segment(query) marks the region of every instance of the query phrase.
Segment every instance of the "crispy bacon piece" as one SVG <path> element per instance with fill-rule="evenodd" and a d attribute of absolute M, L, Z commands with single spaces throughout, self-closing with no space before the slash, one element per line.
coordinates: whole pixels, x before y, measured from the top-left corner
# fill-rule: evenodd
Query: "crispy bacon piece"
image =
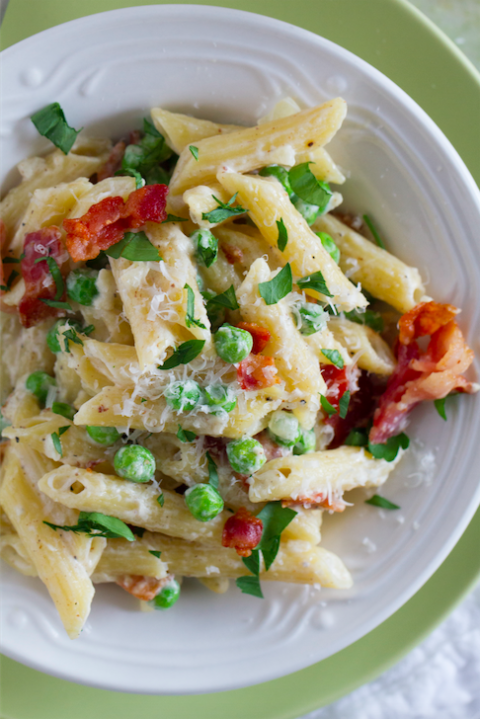
<path fill-rule="evenodd" d="M 243 329 L 251 334 L 253 341 L 252 353 L 256 355 L 262 352 L 268 343 L 271 337 L 271 333 L 265 328 L 255 323 L 242 322 L 237 323 L 237 327 Z"/>
<path fill-rule="evenodd" d="M 57 288 L 53 277 L 46 262 L 34 262 L 38 259 L 48 256 L 52 257 L 57 263 L 63 276 L 67 275 L 68 267 L 68 255 L 60 239 L 61 235 L 60 231 L 55 225 L 26 235 L 24 242 L 24 255 L 20 265 L 22 274 L 25 281 L 25 292 L 18 306 L 21 323 L 24 327 L 29 328 L 50 317 L 57 317 L 61 310 L 48 306 L 40 300 L 44 299 L 55 300 Z M 65 292 L 59 300 L 65 301 Z"/>
<path fill-rule="evenodd" d="M 358 390 L 351 394 L 350 401 L 347 414 L 345 418 L 341 418 L 339 414 L 333 415 L 325 420 L 326 424 L 331 425 L 334 429 L 335 434 L 328 446 L 328 449 L 335 449 L 343 444 L 351 430 L 360 427 L 365 427 L 373 415 L 376 405 L 376 401 L 385 389 L 385 385 L 382 379 L 369 374 L 365 371 L 361 371 L 358 381 Z M 330 400 L 327 393 L 327 398 Z"/>
<path fill-rule="evenodd" d="M 432 301 L 427 303 L 420 303 L 402 316 L 399 321 L 399 328 L 400 332 L 399 339 L 400 343 L 406 345 L 417 338 L 428 335 L 432 335 L 439 329 L 451 321 L 458 314 L 458 310 L 454 306 L 447 304 L 443 305 Z"/>
<path fill-rule="evenodd" d="M 222 243 L 221 248 L 228 262 L 232 265 L 242 262 L 243 258 L 243 253 L 241 249 L 235 246 L 231 245 L 227 243 Z"/>
<path fill-rule="evenodd" d="M 153 577 L 148 577 L 140 575 L 122 575 L 116 581 L 116 583 L 128 592 L 137 598 L 144 601 L 149 601 L 155 598 L 167 581 L 171 579 L 171 575 L 167 578 L 161 579 L 157 579 Z"/>
<path fill-rule="evenodd" d="M 99 182 L 110 177 L 114 176 L 116 171 L 120 169 L 126 146 L 126 142 L 122 140 L 114 145 L 107 160 L 103 166 L 99 171 L 97 175 L 97 182 Z"/>
<path fill-rule="evenodd" d="M 403 322 L 405 315 L 399 320 L 403 328 L 397 348 L 398 364 L 388 383 L 385 393 L 381 396 L 374 414 L 373 426 L 370 432 L 370 442 L 375 443 L 383 443 L 403 430 L 407 422 L 409 413 L 420 401 L 444 398 L 452 391 L 472 393 L 478 391 L 479 387 L 465 379 L 462 375 L 468 368 L 473 360 L 473 352 L 466 344 L 462 334 L 455 321 L 447 319 L 457 312 L 451 305 L 431 307 L 436 303 L 422 303 L 416 313 L 412 310 L 408 313 L 409 317 Z M 414 338 L 424 335 L 430 327 L 433 332 L 426 351 L 422 352 Z"/>
<path fill-rule="evenodd" d="M 239 556 L 246 557 L 250 556 L 253 550 L 259 543 L 261 539 L 263 528 L 263 522 L 244 507 L 240 507 L 235 514 L 228 518 L 225 523 L 222 535 L 222 546 L 234 548 Z"/>
<path fill-rule="evenodd" d="M 91 207 L 86 214 L 78 218 L 64 220 L 63 225 L 68 234 L 66 240 L 67 249 L 74 261 L 88 260 L 97 257 L 101 250 L 105 250 L 122 239 L 126 231 L 139 228 L 147 221 L 160 222 L 166 219 L 166 199 L 169 188 L 165 185 L 155 184 L 146 186 L 132 192 L 125 203 L 121 197 L 107 197 Z"/>
<path fill-rule="evenodd" d="M 274 358 L 251 354 L 247 358 L 240 363 L 237 369 L 237 378 L 241 388 L 248 391 L 263 389 L 274 385 L 280 383 L 280 379 L 278 378 Z"/>
<path fill-rule="evenodd" d="M 321 371 L 323 377 L 325 381 L 327 388 L 326 398 L 334 408 L 338 410 L 340 399 L 349 388 L 349 377 L 347 373 L 347 368 L 340 369 L 333 365 L 323 365 Z"/>

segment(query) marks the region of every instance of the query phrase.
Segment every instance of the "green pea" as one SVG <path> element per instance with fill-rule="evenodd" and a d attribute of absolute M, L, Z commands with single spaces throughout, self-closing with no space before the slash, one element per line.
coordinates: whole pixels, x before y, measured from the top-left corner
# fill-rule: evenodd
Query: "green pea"
<path fill-rule="evenodd" d="M 192 411 L 198 404 L 202 395 L 202 391 L 198 383 L 190 379 L 176 381 L 167 387 L 165 394 L 165 398 L 168 405 L 173 409 L 177 411 Z"/>
<path fill-rule="evenodd" d="M 285 168 L 279 165 L 274 164 L 263 168 L 258 172 L 262 176 L 271 176 L 276 178 L 282 185 L 290 197 L 294 194 L 290 182 L 288 172 Z"/>
<path fill-rule="evenodd" d="M 156 467 L 155 459 L 152 453 L 146 448 L 139 445 L 126 445 L 117 451 L 114 460 L 114 467 L 117 474 L 122 477 L 131 481 L 141 483 L 150 481 L 154 474 Z"/>
<path fill-rule="evenodd" d="M 180 596 L 180 585 L 175 579 L 171 579 L 161 590 L 150 603 L 156 610 L 161 610 L 168 609 L 176 603 Z"/>
<path fill-rule="evenodd" d="M 99 444 L 106 446 L 112 445 L 120 438 L 120 434 L 115 427 L 99 426 L 86 426 L 86 430 L 88 434 L 93 440 Z"/>
<path fill-rule="evenodd" d="M 292 199 L 292 203 L 305 220 L 309 226 L 312 225 L 319 215 L 320 213 L 320 209 L 318 205 L 314 205 L 306 202 L 295 195 Z"/>
<path fill-rule="evenodd" d="M 245 330 L 234 327 L 226 323 L 215 333 L 214 338 L 216 352 L 225 362 L 234 363 L 242 362 L 251 352 L 253 345 L 253 339 L 251 334 Z"/>
<path fill-rule="evenodd" d="M 235 408 L 237 400 L 236 396 L 230 387 L 220 384 L 208 385 L 204 390 L 204 400 L 206 405 L 226 412 L 230 412 Z"/>
<path fill-rule="evenodd" d="M 68 326 L 78 332 L 81 332 L 83 328 L 81 323 L 75 320 L 60 319 L 51 327 L 47 334 L 46 340 L 48 348 L 54 353 L 58 353 L 64 350 L 64 340 L 60 344 L 59 329 L 61 327 Z"/>
<path fill-rule="evenodd" d="M 308 336 L 325 329 L 327 321 L 325 311 L 320 305 L 309 302 L 304 302 L 296 306 L 301 322 L 300 331 L 302 335 Z"/>
<path fill-rule="evenodd" d="M 195 248 L 197 260 L 208 268 L 216 261 L 218 253 L 218 239 L 207 229 L 201 229 L 196 231 L 190 236 L 193 242 Z"/>
<path fill-rule="evenodd" d="M 187 507 L 194 518 L 199 521 L 206 522 L 213 519 L 223 510 L 224 504 L 222 497 L 216 489 L 208 484 L 199 484 L 190 488 L 185 492 L 184 496 Z"/>
<path fill-rule="evenodd" d="M 51 387 L 56 387 L 56 382 L 55 378 L 42 371 L 35 371 L 29 375 L 26 381 L 26 389 L 34 394 L 42 405 L 45 405 L 47 398 L 48 392 Z"/>
<path fill-rule="evenodd" d="M 72 300 L 77 302 L 81 305 L 88 306 L 92 305 L 94 299 L 99 293 L 96 286 L 96 282 L 98 275 L 98 271 L 89 268 L 75 269 L 69 274 L 66 281 L 67 293 Z"/>
<path fill-rule="evenodd" d="M 321 241 L 323 246 L 335 262 L 338 264 L 340 259 L 340 252 L 332 237 L 328 233 L 322 232 L 315 232 Z"/>
<path fill-rule="evenodd" d="M 298 419 L 292 414 L 284 411 L 278 410 L 273 412 L 270 418 L 268 427 L 272 438 L 276 443 L 286 447 L 292 447 L 298 441 L 300 429 Z"/>
<path fill-rule="evenodd" d="M 300 427 L 300 434 L 298 439 L 293 449 L 293 455 L 300 455 L 311 452 L 314 452 L 316 447 L 316 438 L 314 429 L 309 430 L 305 430 Z"/>
<path fill-rule="evenodd" d="M 265 452 L 261 443 L 253 438 L 245 438 L 232 441 L 226 447 L 228 459 L 233 470 L 239 473 L 249 475 L 261 468 L 266 460 Z"/>

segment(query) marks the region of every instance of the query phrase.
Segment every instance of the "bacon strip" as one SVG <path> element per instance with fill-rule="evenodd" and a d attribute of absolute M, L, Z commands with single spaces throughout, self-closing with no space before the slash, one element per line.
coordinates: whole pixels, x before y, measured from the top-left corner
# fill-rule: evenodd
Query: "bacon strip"
<path fill-rule="evenodd" d="M 261 353 L 265 348 L 271 337 L 271 333 L 265 328 L 255 323 L 250 323 L 241 321 L 236 326 L 250 333 L 252 337 L 253 341 L 252 353 L 256 355 Z"/>
<path fill-rule="evenodd" d="M 451 317 L 457 315 L 457 309 L 449 305 L 439 305 L 435 303 L 422 303 L 403 316 L 399 323 L 401 330 L 397 351 L 398 364 L 388 383 L 386 391 L 381 397 L 374 415 L 373 427 L 370 432 L 370 442 L 375 443 L 384 443 L 391 437 L 405 429 L 411 410 L 423 400 L 432 400 L 444 398 L 452 391 L 471 393 L 478 391 L 479 387 L 462 376 L 473 361 L 473 352 L 467 345 L 461 331 Z M 422 352 L 415 339 L 428 333 L 429 329 L 432 333 L 426 352 Z"/>
<path fill-rule="evenodd" d="M 248 391 L 263 389 L 274 385 L 280 383 L 280 379 L 278 378 L 274 358 L 251 354 L 247 358 L 240 363 L 237 369 L 237 378 L 241 388 Z"/>
<path fill-rule="evenodd" d="M 243 261 L 243 254 L 242 250 L 238 247 L 231 245 L 227 243 L 222 243 L 221 248 L 229 264 L 233 265 Z"/>
<path fill-rule="evenodd" d="M 61 235 L 60 231 L 55 225 L 26 235 L 24 242 L 23 258 L 20 265 L 22 275 L 25 281 L 25 292 L 18 306 L 21 324 L 28 329 L 50 317 L 55 317 L 64 311 L 46 305 L 41 299 L 54 300 L 57 292 L 56 284 L 48 266 L 47 262 L 34 262 L 38 259 L 50 256 L 56 261 L 64 278 L 68 271 L 68 255 L 60 239 Z M 65 301 L 65 291 L 60 300 Z"/>
<path fill-rule="evenodd" d="M 225 523 L 222 535 L 222 546 L 234 548 L 239 556 L 246 557 L 250 556 L 253 550 L 259 543 L 262 537 L 263 525 L 262 521 L 250 512 L 244 507 L 240 507 L 235 514 L 228 518 Z"/>
<path fill-rule="evenodd" d="M 124 575 L 117 578 L 116 583 L 129 593 L 141 600 L 148 601 L 154 599 L 166 583 L 171 579 L 171 575 L 167 578 L 161 579 L 157 579 L 153 577 L 148 577 L 140 575 Z"/>
<path fill-rule="evenodd" d="M 132 192 L 125 203 L 122 197 L 108 197 L 92 206 L 82 217 L 64 220 L 63 225 L 68 234 L 66 240 L 67 249 L 74 261 L 83 261 L 96 258 L 101 250 L 105 250 L 122 239 L 126 231 L 139 228 L 146 222 L 150 221 L 159 223 L 166 219 L 166 199 L 168 192 L 168 186 L 156 184 L 146 186 Z"/>

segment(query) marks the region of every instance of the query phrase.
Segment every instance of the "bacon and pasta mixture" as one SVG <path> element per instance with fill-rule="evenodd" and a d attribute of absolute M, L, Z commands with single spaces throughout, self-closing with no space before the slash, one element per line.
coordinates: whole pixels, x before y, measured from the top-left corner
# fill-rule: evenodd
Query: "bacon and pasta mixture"
<path fill-rule="evenodd" d="M 96 583 L 113 582 L 142 601 L 144 608 L 168 609 L 179 599 L 181 577 L 195 577 L 214 592 L 224 593 L 233 578 L 242 592 L 261 598 L 266 579 L 348 589 L 352 579 L 341 559 L 320 545 L 322 512 L 344 512 L 346 491 L 364 486 L 369 504 L 394 510 L 399 507 L 377 492 L 407 450 L 410 441 L 404 431 L 412 411 L 422 401 L 433 401 L 444 420 L 446 397 L 479 389 L 463 376 L 474 358 L 456 322 L 457 308 L 427 298 L 419 272 L 389 253 L 370 218 L 341 214 L 339 188 L 346 178 L 324 148 L 340 128 L 347 110 L 342 98 L 303 111 L 287 97 L 254 127 L 221 125 L 155 108 L 142 127 L 115 143 L 87 138 L 69 126 L 57 102 L 31 116 L 36 129 L 57 147 L 47 156 L 25 159 L 18 167 L 22 180 L 1 202 L 2 395 L 1 556 L 22 574 L 39 577 L 47 587 L 70 638 L 78 636 L 89 613 Z"/>

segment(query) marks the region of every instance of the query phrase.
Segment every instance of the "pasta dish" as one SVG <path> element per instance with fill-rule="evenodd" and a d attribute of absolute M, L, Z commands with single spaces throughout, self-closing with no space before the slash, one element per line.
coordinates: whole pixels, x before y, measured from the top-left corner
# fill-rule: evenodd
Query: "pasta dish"
<path fill-rule="evenodd" d="M 363 486 L 367 504 L 393 511 L 399 507 L 377 491 L 408 450 L 407 426 L 411 411 L 422 401 L 432 401 L 445 421 L 448 396 L 476 392 L 479 387 L 463 376 L 474 358 L 456 322 L 457 308 L 428 298 L 419 271 L 392 255 L 370 217 L 343 213 L 339 189 L 347 177 L 325 149 L 346 118 L 346 102 L 339 98 L 305 110 L 286 97 L 253 127 L 218 124 L 154 107 L 142 127 L 114 144 L 71 128 L 57 102 L 32 115 L 34 126 L 57 148 L 43 157 L 25 158 L 18 167 L 22 180 L 1 200 L 2 466 L 0 493 L 0 556 L 16 570 L 44 582 L 70 638 L 77 638 L 86 622 L 97 583 L 114 582 L 142 602 L 142 609 L 170 609 L 180 598 L 182 577 L 195 577 L 214 592 L 224 593 L 233 579 L 242 592 L 261 600 L 263 581 L 293 582 L 345 589 L 353 582 L 343 560 L 321 545 L 322 512 L 343 512 L 349 505 L 344 493 Z"/>

